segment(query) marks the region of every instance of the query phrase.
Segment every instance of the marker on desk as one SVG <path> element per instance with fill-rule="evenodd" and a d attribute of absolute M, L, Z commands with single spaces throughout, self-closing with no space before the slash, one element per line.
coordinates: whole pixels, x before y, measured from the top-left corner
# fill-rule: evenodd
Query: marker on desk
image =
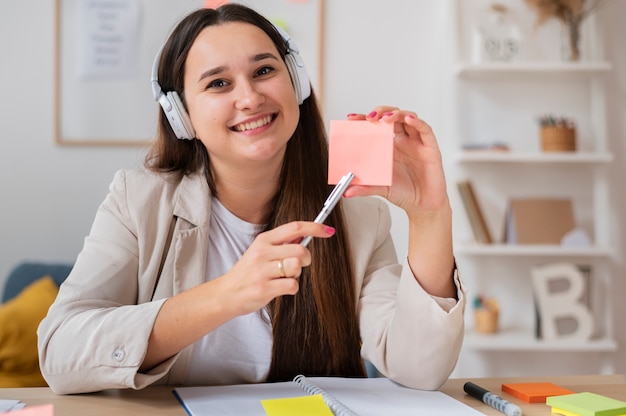
<path fill-rule="evenodd" d="M 324 203 L 323 207 L 314 221 L 316 223 L 323 223 L 337 203 L 341 198 L 355 176 L 352 172 L 349 172 L 345 175 L 344 175 L 334 188 Z M 312 238 L 311 236 L 307 236 L 301 241 L 301 245 L 306 247 L 310 242 Z"/>
<path fill-rule="evenodd" d="M 471 382 L 466 382 L 464 385 L 464 391 L 473 397 L 480 400 L 486 404 L 503 413 L 508 416 L 522 416 L 523 413 L 520 407 L 494 394 Z"/>

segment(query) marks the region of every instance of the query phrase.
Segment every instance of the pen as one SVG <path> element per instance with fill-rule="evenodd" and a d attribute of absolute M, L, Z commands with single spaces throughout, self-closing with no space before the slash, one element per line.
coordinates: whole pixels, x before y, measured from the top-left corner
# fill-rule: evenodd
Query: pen
<path fill-rule="evenodd" d="M 523 414 L 520 407 L 471 382 L 466 382 L 463 387 L 465 392 L 475 398 L 480 400 L 491 407 L 503 413 L 508 416 L 522 416 Z"/>
<path fill-rule="evenodd" d="M 349 172 L 345 175 L 344 175 L 331 192 L 324 204 L 321 210 L 313 222 L 317 223 L 323 223 L 337 203 L 341 198 L 343 194 L 354 178 L 356 176 L 351 172 Z M 311 236 L 307 236 L 301 241 L 301 245 L 306 246 L 308 245 L 312 238 Z"/>

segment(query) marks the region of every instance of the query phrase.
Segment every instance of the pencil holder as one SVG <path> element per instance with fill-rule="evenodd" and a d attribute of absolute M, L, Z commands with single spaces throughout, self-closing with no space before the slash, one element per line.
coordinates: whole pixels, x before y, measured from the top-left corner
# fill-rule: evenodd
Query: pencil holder
<path fill-rule="evenodd" d="M 481 308 L 474 311 L 475 328 L 476 332 L 483 333 L 494 333 L 498 331 L 498 310 L 495 310 L 487 308 Z"/>
<path fill-rule="evenodd" d="M 540 128 L 541 150 L 547 152 L 561 152 L 576 151 L 576 131 L 574 127 L 554 126 L 544 126 Z"/>

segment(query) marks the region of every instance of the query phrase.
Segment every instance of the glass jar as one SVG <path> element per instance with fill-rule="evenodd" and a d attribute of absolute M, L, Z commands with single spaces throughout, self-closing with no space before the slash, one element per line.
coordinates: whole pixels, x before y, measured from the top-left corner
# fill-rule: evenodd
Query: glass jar
<path fill-rule="evenodd" d="M 503 5 L 495 2 L 480 14 L 473 36 L 473 47 L 472 60 L 476 62 L 513 61 L 519 57 L 522 45 L 523 35 L 514 13 L 510 9 Z"/>

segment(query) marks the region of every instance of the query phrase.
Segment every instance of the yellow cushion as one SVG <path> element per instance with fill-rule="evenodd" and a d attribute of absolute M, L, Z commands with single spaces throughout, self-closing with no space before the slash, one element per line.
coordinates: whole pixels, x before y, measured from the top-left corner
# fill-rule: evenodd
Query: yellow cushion
<path fill-rule="evenodd" d="M 41 375 L 38 362 L 37 336 L 36 332 L 40 322 L 45 316 L 50 306 L 55 299 L 59 289 L 51 276 L 44 276 L 26 287 L 14 298 L 0 306 L 0 387 L 46 386 L 46 382 Z"/>

